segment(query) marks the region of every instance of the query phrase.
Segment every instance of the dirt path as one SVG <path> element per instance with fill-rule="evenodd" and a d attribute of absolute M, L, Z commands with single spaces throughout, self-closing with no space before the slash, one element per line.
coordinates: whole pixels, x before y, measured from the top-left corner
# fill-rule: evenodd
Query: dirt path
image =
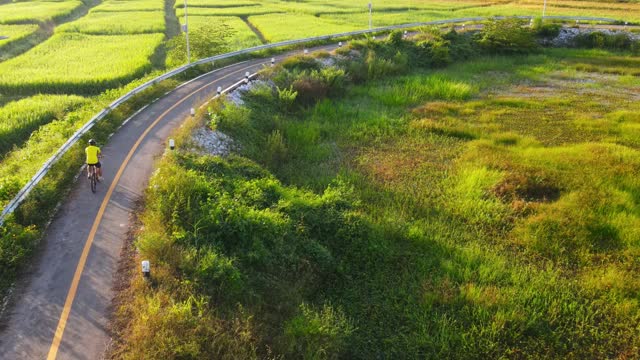
<path fill-rule="evenodd" d="M 260 30 L 253 25 L 248 19 L 248 17 L 244 16 L 240 18 L 246 23 L 246 24 L 256 35 L 258 37 L 262 44 L 267 44 L 268 42 L 264 36 L 260 31 Z"/>

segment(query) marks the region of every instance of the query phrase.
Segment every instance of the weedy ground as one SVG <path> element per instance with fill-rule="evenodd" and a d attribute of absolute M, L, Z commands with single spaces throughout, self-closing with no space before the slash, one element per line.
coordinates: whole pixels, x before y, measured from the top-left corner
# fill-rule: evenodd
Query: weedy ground
<path fill-rule="evenodd" d="M 125 343 L 116 357 L 133 358 L 150 351 L 161 356 L 177 356 L 343 358 L 631 358 L 640 356 L 638 255 L 640 250 L 640 114 L 636 56 L 601 51 L 556 49 L 529 56 L 485 57 L 452 65 L 441 70 L 425 70 L 366 82 L 300 110 L 273 111 L 262 88 L 250 93 L 244 106 L 211 107 L 215 125 L 235 137 L 241 155 L 223 159 L 180 152 L 165 158 L 152 182 L 138 246 L 141 256 L 158 264 L 158 276 L 152 284 L 134 280 L 135 304 L 119 310 L 133 322 L 122 334 Z M 150 324 L 163 336 L 149 337 L 141 330 Z"/>

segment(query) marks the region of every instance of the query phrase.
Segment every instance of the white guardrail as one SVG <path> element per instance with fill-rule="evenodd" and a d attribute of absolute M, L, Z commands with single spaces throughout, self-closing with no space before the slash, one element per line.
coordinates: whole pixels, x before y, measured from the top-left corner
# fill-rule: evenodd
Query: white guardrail
<path fill-rule="evenodd" d="M 113 110 L 137 94 L 151 87 L 160 82 L 182 73 L 196 66 L 217 61 L 264 50 L 338 38 L 347 38 L 370 33 L 382 32 L 399 29 L 415 28 L 432 25 L 441 25 L 470 22 L 482 21 L 490 19 L 502 19 L 506 17 L 472 17 L 455 19 L 413 23 L 335 34 L 287 41 L 253 47 L 224 54 L 214 56 L 196 61 L 173 70 L 155 78 L 137 87 L 113 102 L 97 114 L 71 136 L 26 184 L 18 193 L 5 207 L 0 215 L 0 227 L 4 222 L 7 216 L 13 212 L 26 198 L 59 159 L 84 135 L 98 122 L 104 118 Z M 545 16 L 544 19 L 559 20 L 594 21 L 611 23 L 619 20 L 607 18 L 589 17 L 556 16 Z M 533 16 L 515 16 L 515 18 L 528 19 L 533 19 Z"/>

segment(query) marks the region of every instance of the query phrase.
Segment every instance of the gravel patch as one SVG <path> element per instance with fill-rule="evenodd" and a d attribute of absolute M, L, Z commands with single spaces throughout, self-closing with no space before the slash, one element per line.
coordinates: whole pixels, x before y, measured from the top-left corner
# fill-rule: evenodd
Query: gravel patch
<path fill-rule="evenodd" d="M 228 156 L 232 150 L 234 144 L 232 138 L 221 132 L 212 130 L 207 127 L 202 127 L 193 132 L 192 138 L 197 148 L 196 151 L 203 155 Z"/>
<path fill-rule="evenodd" d="M 550 41 L 550 45 L 560 47 L 570 47 L 574 46 L 574 41 L 577 36 L 581 34 L 587 34 L 595 32 L 600 32 L 609 35 L 613 35 L 623 33 L 627 34 L 631 39 L 636 40 L 640 40 L 640 34 L 631 33 L 629 32 L 617 31 L 606 29 L 589 29 L 579 28 L 563 27 L 560 31 L 559 35 L 555 38 Z"/>
<path fill-rule="evenodd" d="M 262 86 L 260 85 L 266 84 L 271 86 L 273 83 L 269 81 L 259 80 L 254 80 L 242 85 L 230 93 L 226 94 L 226 99 L 232 103 L 238 106 L 243 106 L 244 102 L 243 98 L 244 94 L 253 88 L 257 86 Z"/>

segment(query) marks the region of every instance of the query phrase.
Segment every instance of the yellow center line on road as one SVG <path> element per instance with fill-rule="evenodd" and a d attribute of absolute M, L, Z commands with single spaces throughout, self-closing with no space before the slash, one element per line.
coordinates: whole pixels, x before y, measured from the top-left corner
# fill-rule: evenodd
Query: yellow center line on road
<path fill-rule="evenodd" d="M 48 355 L 46 360 L 55 360 L 57 355 L 71 309 L 85 264 L 96 233 L 111 197 L 125 169 L 133 155 L 149 132 L 170 112 L 198 92 L 215 82 L 223 80 L 235 74 L 256 66 L 257 65 L 251 65 L 238 70 L 212 81 L 192 92 L 179 101 L 164 112 L 150 125 L 146 129 L 133 146 L 117 172 L 111 185 L 100 207 L 84 247 L 78 264 L 66 299 Z"/>

